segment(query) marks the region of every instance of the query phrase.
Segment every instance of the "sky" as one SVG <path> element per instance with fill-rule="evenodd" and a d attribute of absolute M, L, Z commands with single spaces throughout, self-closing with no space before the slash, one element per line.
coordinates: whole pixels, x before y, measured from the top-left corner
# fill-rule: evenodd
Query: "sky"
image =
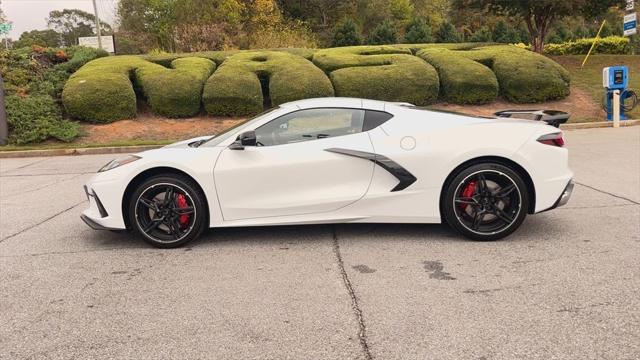
<path fill-rule="evenodd" d="M 93 9 L 92 0 L 0 0 L 0 6 L 9 20 L 13 22 L 13 29 L 9 34 L 10 38 L 17 40 L 22 32 L 37 29 L 41 30 L 46 28 L 46 19 L 50 11 L 54 10 L 71 9 L 80 9 L 88 12 L 93 13 Z M 115 17 L 115 9 L 117 5 L 117 0 L 96 0 L 98 8 L 99 15 L 102 20 L 112 24 Z"/>

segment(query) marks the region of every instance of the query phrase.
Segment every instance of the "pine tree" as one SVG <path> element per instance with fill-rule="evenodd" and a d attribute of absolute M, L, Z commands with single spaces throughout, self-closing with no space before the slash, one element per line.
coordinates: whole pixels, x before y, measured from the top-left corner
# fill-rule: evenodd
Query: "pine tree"
<path fill-rule="evenodd" d="M 360 34 L 359 34 L 355 24 L 351 19 L 348 19 L 340 25 L 335 28 L 333 35 L 332 43 L 332 47 L 352 46 L 356 45 L 360 45 L 362 41 Z"/>
<path fill-rule="evenodd" d="M 469 41 L 472 42 L 492 42 L 493 40 L 491 31 L 486 27 L 483 27 L 478 30 L 470 37 Z"/>
<path fill-rule="evenodd" d="M 429 43 L 433 42 L 433 38 L 431 33 L 431 29 L 423 18 L 416 17 L 407 25 L 404 39 L 405 43 L 413 44 L 424 43 Z"/>
<path fill-rule="evenodd" d="M 371 33 L 367 42 L 372 45 L 393 44 L 397 42 L 397 38 L 395 29 L 393 25 L 390 21 L 387 20 L 377 26 Z"/>
<path fill-rule="evenodd" d="M 509 30 L 505 21 L 504 20 L 500 20 L 496 25 L 494 28 L 493 33 L 493 39 L 495 42 L 502 43 L 508 43 L 510 42 L 508 36 L 508 34 Z"/>
<path fill-rule="evenodd" d="M 455 27 L 451 23 L 444 21 L 440 26 L 437 37 L 437 42 L 442 43 L 456 43 L 461 41 L 461 38 Z"/>

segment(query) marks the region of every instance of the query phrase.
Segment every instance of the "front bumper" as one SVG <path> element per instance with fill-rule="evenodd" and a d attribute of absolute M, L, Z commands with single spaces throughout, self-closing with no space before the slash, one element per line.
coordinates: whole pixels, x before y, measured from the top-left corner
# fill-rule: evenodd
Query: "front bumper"
<path fill-rule="evenodd" d="M 123 219 L 121 207 L 122 191 L 120 182 L 109 179 L 96 179 L 94 176 L 84 187 L 85 193 L 89 202 L 88 207 L 82 212 L 81 219 L 92 228 L 98 230 L 121 230 L 126 228 Z"/>

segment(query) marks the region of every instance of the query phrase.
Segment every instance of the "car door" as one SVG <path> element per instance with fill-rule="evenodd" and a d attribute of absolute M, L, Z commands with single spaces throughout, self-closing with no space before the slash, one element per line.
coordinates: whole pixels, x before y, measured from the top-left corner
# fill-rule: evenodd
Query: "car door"
<path fill-rule="evenodd" d="M 247 146 L 242 150 L 224 149 L 219 157 L 214 170 L 215 183 L 224 220 L 233 220 L 306 214 L 332 211 L 346 206 L 362 198 L 367 190 L 373 175 L 374 162 L 327 151 L 336 148 L 368 152 L 373 152 L 373 146 L 367 133 L 362 132 L 364 113 L 363 109 L 329 108 L 316 108 L 295 111 L 275 119 L 255 129 L 257 146 Z"/>

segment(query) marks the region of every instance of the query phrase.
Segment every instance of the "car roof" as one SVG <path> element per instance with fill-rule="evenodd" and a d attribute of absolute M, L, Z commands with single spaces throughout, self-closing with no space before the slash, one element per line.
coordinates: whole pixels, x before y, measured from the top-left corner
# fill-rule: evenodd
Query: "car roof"
<path fill-rule="evenodd" d="M 314 98 L 299 100 L 279 105 L 282 107 L 296 107 L 299 109 L 304 109 L 322 107 L 334 107 L 357 108 L 362 108 L 376 110 L 384 110 L 387 102 L 375 100 L 357 98 L 339 97 L 325 97 L 321 98 Z"/>

